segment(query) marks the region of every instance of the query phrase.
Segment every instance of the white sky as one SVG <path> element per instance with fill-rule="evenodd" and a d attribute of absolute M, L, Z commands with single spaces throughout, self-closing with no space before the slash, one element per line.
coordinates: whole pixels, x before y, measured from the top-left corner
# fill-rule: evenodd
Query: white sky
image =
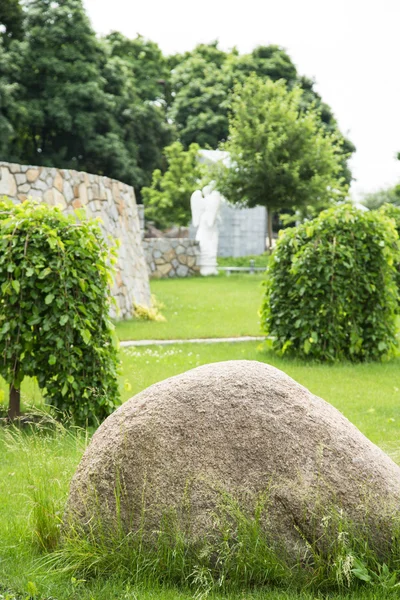
<path fill-rule="evenodd" d="M 163 52 L 168 54 L 190 50 L 198 43 L 219 40 L 221 48 L 226 50 L 236 45 L 241 53 L 249 52 L 257 45 L 278 44 L 286 49 L 301 74 L 314 78 L 317 83 L 316 89 L 331 107 L 338 120 L 341 130 L 349 136 L 358 149 L 351 163 L 355 180 L 352 187 L 354 195 L 374 190 L 400 181 L 400 162 L 395 158 L 400 149 L 400 0 L 241 0 L 160 0 L 83 0 L 95 30 L 102 35 L 116 29 L 131 38 L 138 33 L 158 43 Z"/>

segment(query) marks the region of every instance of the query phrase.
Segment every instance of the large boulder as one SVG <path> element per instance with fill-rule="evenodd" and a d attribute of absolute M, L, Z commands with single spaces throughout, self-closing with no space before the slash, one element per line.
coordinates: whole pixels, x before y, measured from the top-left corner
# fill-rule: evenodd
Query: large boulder
<path fill-rule="evenodd" d="M 87 449 L 72 481 L 67 508 L 67 517 L 84 525 L 96 517 L 111 525 L 118 514 L 127 530 L 142 524 L 149 534 L 160 527 L 162 515 L 170 511 L 186 530 L 190 519 L 190 535 L 198 540 L 213 531 L 213 516 L 217 512 L 222 494 L 227 492 L 250 515 L 260 494 L 268 494 L 268 527 L 276 542 L 295 558 L 300 546 L 307 547 L 309 540 L 318 538 L 323 516 L 338 509 L 341 514 L 368 533 L 378 548 L 390 542 L 390 517 L 397 509 L 400 497 L 400 468 L 337 410 L 276 368 L 254 361 L 229 361 L 202 366 L 151 386 L 125 403 L 100 426 Z"/>

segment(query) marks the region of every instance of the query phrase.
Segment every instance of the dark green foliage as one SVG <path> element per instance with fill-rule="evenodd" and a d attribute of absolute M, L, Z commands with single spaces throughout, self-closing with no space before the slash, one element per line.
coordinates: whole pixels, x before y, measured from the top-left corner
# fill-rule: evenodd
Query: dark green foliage
<path fill-rule="evenodd" d="M 152 172 L 156 169 L 162 167 L 162 149 L 172 141 L 172 126 L 166 121 L 166 106 L 168 90 L 169 69 L 165 58 L 156 44 L 139 36 L 132 40 L 115 31 L 104 40 L 108 58 L 103 74 L 106 81 L 106 91 L 114 95 L 114 115 L 121 139 L 131 158 L 135 161 L 136 169 L 128 181 L 139 191 L 144 185 L 150 185 Z"/>
<path fill-rule="evenodd" d="M 208 45 L 200 44 L 192 51 L 173 59 L 174 68 L 171 74 L 171 89 L 174 94 L 170 110 L 170 115 L 176 125 L 180 141 L 187 147 L 192 143 L 197 143 L 202 147 L 216 148 L 220 142 L 227 140 L 229 129 L 229 114 L 232 90 L 236 81 L 243 82 L 253 72 L 261 77 L 276 80 L 282 78 L 290 82 L 296 78 L 296 69 L 285 51 L 277 46 L 258 47 L 251 54 L 239 55 L 236 50 L 230 53 L 226 53 L 219 49 L 217 42 Z"/>
<path fill-rule="evenodd" d="M 236 49 L 226 53 L 219 49 L 217 43 L 199 45 L 192 51 L 166 59 L 157 44 L 138 35 L 135 39 L 128 39 L 116 31 L 102 39 L 97 38 L 87 17 L 81 0 L 64 0 L 58 3 L 47 0 L 27 0 L 22 11 L 18 0 L 5 0 L 0 3 L 0 21 L 6 28 L 0 53 L 0 160 L 82 170 L 116 178 L 134 186 L 140 200 L 142 187 L 150 185 L 153 170 L 164 168 L 162 150 L 178 137 L 186 149 L 193 143 L 214 148 L 228 137 L 231 94 L 236 82 L 244 82 L 252 73 L 273 81 L 284 79 L 290 87 L 299 81 L 294 64 L 286 52 L 278 46 L 260 46 L 248 54 L 240 55 Z M 314 101 L 322 108 L 321 121 L 331 131 L 338 132 L 337 124 L 330 110 L 313 90 L 313 82 L 304 85 L 304 108 Z M 346 155 L 354 148 L 347 146 L 343 156 L 343 174 L 350 181 Z"/>
<path fill-rule="evenodd" d="M 23 34 L 23 11 L 19 0 L 1 0 L 0 5 L 0 25 L 4 27 L 4 31 L 0 36 L 6 46 L 14 39 L 21 39 Z"/>
<path fill-rule="evenodd" d="M 20 121 L 14 124 L 17 133 L 12 148 L 13 155 L 26 163 L 79 169 L 99 173 L 103 173 L 103 157 L 106 152 L 108 162 L 122 162 L 128 157 L 124 155 L 124 147 L 113 140 L 112 100 L 105 92 L 100 66 L 106 59 L 102 47 L 98 42 L 84 11 L 80 0 L 68 0 L 58 3 L 47 0 L 31 0 L 28 6 L 25 26 L 26 34 L 23 42 L 12 47 L 11 53 L 15 61 L 14 77 L 19 86 L 18 100 L 20 107 Z"/>
<path fill-rule="evenodd" d="M 37 376 L 38 383 L 49 403 L 79 424 L 94 423 L 107 417 L 114 409 L 119 399 L 117 380 L 117 350 L 112 331 L 113 327 L 109 320 L 108 268 L 109 252 L 98 225 L 95 221 L 82 220 L 78 223 L 75 215 L 65 215 L 59 210 L 30 200 L 19 206 L 3 200 L 0 204 L 0 347 L 1 358 L 0 373 L 8 383 L 18 389 L 25 376 Z"/>
<path fill-rule="evenodd" d="M 301 109 L 305 111 L 312 106 L 318 108 L 320 121 L 326 132 L 333 134 L 342 139 L 341 156 L 341 171 L 339 175 L 349 184 L 352 178 L 347 162 L 351 153 L 355 151 L 354 145 L 341 134 L 336 120 L 330 107 L 325 103 L 314 89 L 314 82 L 307 78 L 298 76 L 295 65 L 284 49 L 275 45 L 256 47 L 250 54 L 240 55 L 235 49 L 227 54 L 218 48 L 218 44 L 215 42 L 208 45 L 202 44 L 195 47 L 193 51 L 171 57 L 171 89 L 173 93 L 169 113 L 176 126 L 179 138 L 185 147 L 194 142 L 203 147 L 217 148 L 220 143 L 227 140 L 229 131 L 229 115 L 231 107 L 231 96 L 236 83 L 243 83 L 251 74 L 255 74 L 262 79 L 276 81 L 283 78 L 290 90 L 296 84 L 302 89 Z"/>
<path fill-rule="evenodd" d="M 16 84 L 12 82 L 13 65 L 10 54 L 6 52 L 0 40 L 0 156 L 6 157 L 8 154 L 11 140 L 14 135 L 14 129 L 13 124 L 16 120 L 18 113 L 16 109 L 15 102 Z"/>
<path fill-rule="evenodd" d="M 278 351 L 304 358 L 308 357 L 320 360 L 360 360 L 379 359 L 391 353 L 396 344 L 396 314 L 398 299 L 395 264 L 400 260 L 398 236 L 392 219 L 376 213 L 364 213 L 349 205 L 343 205 L 323 212 L 314 220 L 285 231 L 278 241 L 267 271 L 266 292 L 261 311 L 262 323 L 264 331 L 275 338 L 274 345 Z"/>
<path fill-rule="evenodd" d="M 131 42 L 120 36 L 119 45 L 115 36 L 100 42 L 91 27 L 80 0 L 68 0 L 58 3 L 47 0 L 31 0 L 27 7 L 25 26 L 26 34 L 23 41 L 12 45 L 8 54 L 13 68 L 4 74 L 6 83 L 15 82 L 17 86 L 13 114 L 10 108 L 2 113 L 14 127 L 3 136 L 8 143 L 0 144 L 0 159 L 23 163 L 72 168 L 109 176 L 139 188 L 150 181 L 152 171 L 161 165 L 161 148 L 170 141 L 170 126 L 166 123 L 164 107 L 156 105 L 155 91 L 161 86 L 148 80 L 153 75 L 134 73 L 130 56 L 124 56 L 121 46 L 123 39 L 136 48 L 142 45 L 157 49 L 156 45 L 135 40 Z"/>

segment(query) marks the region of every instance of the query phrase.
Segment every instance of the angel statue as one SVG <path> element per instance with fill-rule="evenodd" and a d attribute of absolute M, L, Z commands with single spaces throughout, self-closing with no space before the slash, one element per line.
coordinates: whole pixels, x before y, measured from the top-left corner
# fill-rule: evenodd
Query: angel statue
<path fill-rule="evenodd" d="M 200 246 L 200 275 L 218 275 L 216 256 L 217 258 L 218 238 L 218 229 L 217 220 L 222 198 L 219 192 L 214 189 L 213 181 L 201 190 L 196 190 L 191 197 L 191 208 L 193 225 L 197 227 L 196 238 Z"/>

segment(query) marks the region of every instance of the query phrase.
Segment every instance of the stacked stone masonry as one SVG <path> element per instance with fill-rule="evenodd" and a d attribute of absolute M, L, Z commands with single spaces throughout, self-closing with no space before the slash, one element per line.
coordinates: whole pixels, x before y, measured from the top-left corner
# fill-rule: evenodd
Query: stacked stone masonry
<path fill-rule="evenodd" d="M 105 238 L 112 245 L 119 239 L 118 257 L 112 292 L 119 311 L 112 315 L 121 318 L 129 318 L 132 314 L 134 303 L 150 306 L 149 280 L 142 243 L 138 211 L 134 191 L 131 186 L 109 178 L 72 170 L 30 166 L 0 162 L 0 196 L 7 196 L 15 202 L 22 202 L 29 197 L 38 199 L 52 206 L 58 205 L 64 212 L 69 213 L 78 208 L 85 208 L 87 216 L 91 218 L 101 217 L 100 224 Z"/>
<path fill-rule="evenodd" d="M 199 260 L 199 245 L 197 241 L 184 238 L 151 238 L 144 240 L 144 248 L 150 277 L 155 278 L 180 277 L 186 277 L 199 274 L 200 268 L 198 264 Z"/>

